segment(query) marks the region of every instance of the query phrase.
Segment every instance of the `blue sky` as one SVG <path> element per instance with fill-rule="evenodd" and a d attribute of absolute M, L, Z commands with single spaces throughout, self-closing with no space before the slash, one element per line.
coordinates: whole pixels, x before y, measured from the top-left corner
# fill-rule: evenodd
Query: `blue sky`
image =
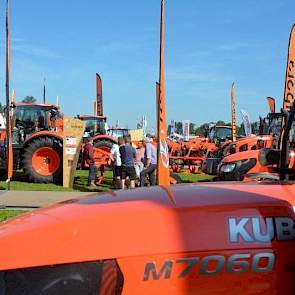
<path fill-rule="evenodd" d="M 64 114 L 92 113 L 92 103 L 95 96 L 95 73 L 99 72 L 103 79 L 103 85 L 105 112 L 111 124 L 118 120 L 123 124 L 134 128 L 137 120 L 143 113 L 147 115 L 150 126 L 154 126 L 155 110 L 155 82 L 158 78 L 159 30 L 160 0 L 137 0 L 113 1 L 91 0 L 77 1 L 61 0 L 39 1 L 33 0 L 19 1 L 11 0 L 12 67 L 12 87 L 16 89 L 18 100 L 27 95 L 32 95 L 41 100 L 43 77 L 47 79 L 47 98 L 54 103 L 58 94 Z M 230 88 L 232 81 L 236 81 L 237 108 L 247 110 L 254 121 L 259 115 L 267 113 L 266 96 L 277 97 L 279 108 L 282 104 L 287 48 L 290 30 L 295 18 L 294 1 L 239 0 L 209 1 L 190 0 L 178 1 L 166 0 L 166 69 L 167 103 L 168 119 L 182 120 L 189 119 L 197 123 L 219 120 L 230 121 Z M 0 73 L 1 97 L 4 98 L 4 23 L 5 19 L 4 6 L 5 0 L 1 0 L 0 5 L 1 40 L 0 65 L 3 70 Z"/>

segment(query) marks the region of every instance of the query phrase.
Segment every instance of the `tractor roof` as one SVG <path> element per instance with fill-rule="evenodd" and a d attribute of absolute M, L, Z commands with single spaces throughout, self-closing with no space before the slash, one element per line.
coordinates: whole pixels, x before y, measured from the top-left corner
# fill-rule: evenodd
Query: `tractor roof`
<path fill-rule="evenodd" d="M 232 127 L 227 125 L 216 125 L 215 128 L 221 128 L 232 129 Z"/>
<path fill-rule="evenodd" d="M 27 107 L 33 106 L 34 108 L 34 106 L 47 108 L 51 109 L 49 108 L 55 109 L 59 109 L 59 106 L 53 104 L 41 103 L 28 103 L 18 102 L 14 105 L 19 106 L 26 106 L 24 107 L 29 106 Z"/>
<path fill-rule="evenodd" d="M 104 116 L 88 115 L 78 115 L 78 118 L 82 120 L 93 119 L 106 119 L 106 117 Z"/>

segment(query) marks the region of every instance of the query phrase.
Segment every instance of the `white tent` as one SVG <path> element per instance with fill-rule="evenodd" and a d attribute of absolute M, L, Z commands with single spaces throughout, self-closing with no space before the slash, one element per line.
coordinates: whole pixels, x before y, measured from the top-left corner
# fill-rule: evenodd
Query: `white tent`
<path fill-rule="evenodd" d="M 5 124 L 6 126 L 5 122 L 5 119 L 3 115 L 0 113 L 0 129 L 5 129 Z"/>

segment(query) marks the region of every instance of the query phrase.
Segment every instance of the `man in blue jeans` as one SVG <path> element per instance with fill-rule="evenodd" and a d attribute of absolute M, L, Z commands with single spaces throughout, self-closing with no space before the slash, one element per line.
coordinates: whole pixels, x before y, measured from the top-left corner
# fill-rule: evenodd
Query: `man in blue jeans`
<path fill-rule="evenodd" d="M 150 185 L 152 186 L 156 185 L 156 182 L 155 171 L 157 167 L 157 150 L 156 146 L 151 143 L 151 139 L 149 138 L 145 138 L 143 142 L 145 149 L 145 169 L 141 172 L 140 177 L 140 183 L 141 187 L 143 187 L 145 183 L 145 179 L 147 175 L 149 178 Z"/>
<path fill-rule="evenodd" d="M 125 182 L 126 178 L 129 178 L 130 182 L 130 186 L 131 188 L 135 188 L 135 182 L 136 176 L 135 165 L 134 161 L 136 156 L 136 152 L 135 148 L 131 146 L 131 140 L 130 136 L 124 137 L 125 145 L 122 145 L 119 149 L 121 157 L 122 164 L 121 177 L 121 187 L 124 191 L 125 187 Z"/>

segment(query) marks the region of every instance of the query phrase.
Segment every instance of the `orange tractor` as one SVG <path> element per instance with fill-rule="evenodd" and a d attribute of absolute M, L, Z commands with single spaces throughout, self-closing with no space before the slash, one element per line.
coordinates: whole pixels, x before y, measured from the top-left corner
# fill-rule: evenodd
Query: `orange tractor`
<path fill-rule="evenodd" d="M 214 125 L 209 128 L 207 137 L 197 137 L 192 139 L 188 141 L 177 142 L 170 140 L 168 143 L 170 152 L 170 156 L 169 154 L 171 168 L 173 172 L 178 172 L 185 168 L 190 172 L 194 173 L 199 172 L 199 168 L 202 167 L 205 160 L 210 153 L 218 150 L 218 146 L 222 146 L 230 140 L 231 136 L 231 126 L 222 126 Z"/>
<path fill-rule="evenodd" d="M 63 141 L 62 116 L 57 106 L 49 104 L 25 103 L 17 103 L 14 109 L 13 122 L 13 134 L 12 138 L 14 161 L 14 170 L 23 169 L 30 181 L 47 183 L 52 182 L 60 182 L 62 179 L 62 156 L 63 152 L 62 145 Z M 6 170 L 6 153 L 5 136 L 1 142 L 2 150 L 0 155 L 1 159 L 0 164 L 1 170 Z"/>
<path fill-rule="evenodd" d="M 48 183 L 62 183 L 63 175 L 63 116 L 60 112 L 57 106 L 49 104 L 16 103 L 14 111 L 13 122 L 14 120 L 13 139 L 14 170 L 23 169 L 26 175 L 31 182 Z M 79 116 L 80 119 L 86 121 L 86 132 L 95 125 L 93 136 L 95 148 L 95 158 L 97 166 L 107 165 L 109 157 L 109 153 L 112 145 L 116 140 L 112 137 L 107 135 L 104 129 L 105 117 Z M 6 170 L 6 157 L 5 132 L 2 132 L 0 142 L 0 166 L 1 174 L 5 175 L 4 170 Z"/>
<path fill-rule="evenodd" d="M 202 168 L 204 172 L 211 175 L 217 175 L 218 166 L 223 159 L 228 156 L 232 155 L 233 158 L 236 153 L 258 150 L 264 148 L 268 148 L 272 147 L 277 136 L 279 136 L 280 129 L 279 125 L 281 121 L 282 115 L 279 113 L 270 113 L 265 119 L 261 119 L 260 126 L 260 130 L 258 135 L 253 134 L 248 136 L 239 138 L 234 141 L 228 141 L 221 145 L 220 145 L 218 149 L 214 150 L 208 152 L 206 159 Z"/>

